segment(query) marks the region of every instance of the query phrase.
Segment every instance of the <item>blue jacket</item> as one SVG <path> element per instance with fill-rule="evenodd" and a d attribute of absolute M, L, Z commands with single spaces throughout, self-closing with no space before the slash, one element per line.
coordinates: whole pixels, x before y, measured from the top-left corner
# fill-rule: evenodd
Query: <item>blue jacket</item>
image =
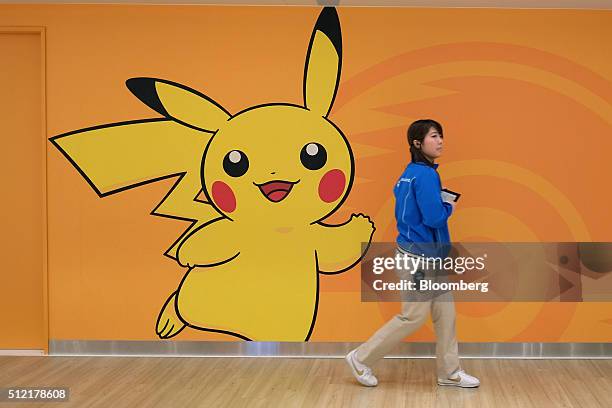
<path fill-rule="evenodd" d="M 450 247 L 450 236 L 447 221 L 452 212 L 452 206 L 448 203 L 443 202 L 441 196 L 441 183 L 437 170 L 438 164 L 429 165 L 421 162 L 410 162 L 394 187 L 394 193 L 396 202 L 395 209 L 395 214 L 398 232 L 397 243 L 400 248 L 418 255 L 447 257 Z"/>

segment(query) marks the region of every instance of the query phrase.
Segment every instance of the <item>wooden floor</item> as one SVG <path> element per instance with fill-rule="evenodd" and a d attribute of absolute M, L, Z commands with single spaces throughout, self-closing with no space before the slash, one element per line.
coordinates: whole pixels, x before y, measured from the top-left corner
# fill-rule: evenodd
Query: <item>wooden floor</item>
<path fill-rule="evenodd" d="M 0 407 L 113 407 L 352 407 L 558 407 L 612 407 L 612 360 L 518 360 L 464 359 L 461 364 L 466 371 L 480 378 L 482 386 L 476 389 L 460 389 L 452 387 L 438 387 L 434 380 L 434 359 L 386 359 L 374 367 L 380 383 L 376 388 L 363 387 L 355 383 L 343 359 L 233 358 L 158 358 L 118 357 L 0 357 L 0 387 L 21 386 L 65 386 L 70 388 L 70 401 L 61 403 L 13 404 L 0 402 Z"/>

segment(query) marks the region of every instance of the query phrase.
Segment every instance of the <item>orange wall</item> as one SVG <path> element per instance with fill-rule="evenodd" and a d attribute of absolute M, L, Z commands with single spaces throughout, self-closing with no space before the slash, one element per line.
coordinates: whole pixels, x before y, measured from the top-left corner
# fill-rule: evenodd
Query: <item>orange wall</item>
<path fill-rule="evenodd" d="M 602 176 L 612 169 L 606 153 L 612 151 L 612 59 L 607 57 L 612 33 L 611 11 L 447 9 L 341 8 L 339 12 L 342 27 L 344 53 L 339 93 L 330 117 L 346 134 L 355 150 L 357 181 L 338 221 L 352 212 L 366 212 L 377 222 L 376 242 L 394 240 L 391 188 L 407 159 L 404 129 L 419 117 L 433 117 L 445 124 L 446 150 L 439 170 L 446 186 L 463 194 L 457 213 L 450 220 L 451 233 L 455 241 L 612 241 L 609 212 L 610 190 L 601 190 Z M 0 5 L 0 26 L 45 26 L 47 30 L 47 94 L 48 136 L 98 124 L 158 116 L 130 94 L 123 84 L 128 77 L 149 76 L 170 79 L 207 93 L 232 113 L 259 103 L 278 102 L 302 103 L 302 78 L 307 45 L 319 8 L 299 7 Z M 162 254 L 187 225 L 147 215 L 173 183 L 167 180 L 100 200 L 58 150 L 48 147 L 49 281 L 50 339 L 155 339 L 155 319 L 165 299 L 181 280 L 184 270 Z M 612 337 L 612 311 L 608 303 L 558 304 L 522 303 L 506 304 L 471 304 L 457 305 L 459 341 L 610 341 Z M 398 309 L 394 304 L 360 303 L 358 268 L 344 274 L 323 277 L 314 341 L 363 341 Z M 176 339 L 231 339 L 222 335 L 184 330 Z M 410 338 L 419 341 L 434 339 L 430 323 Z"/>
<path fill-rule="evenodd" d="M 43 39 L 44 33 L 39 30 L 0 29 L 0 55 L 5 58 L 0 65 L 0 133 L 3 139 L 3 156 L 0 162 L 0 181 L 3 193 L 0 216 L 0 245 L 2 257 L 0 272 L 0 310 L 4 311 L 2 317 L 3 323 L 0 329 L 0 349 L 47 349 L 46 273 L 45 264 L 46 255 L 45 224 L 44 159 L 47 142 L 43 139 L 44 119 L 44 91 L 43 72 L 44 68 Z"/>

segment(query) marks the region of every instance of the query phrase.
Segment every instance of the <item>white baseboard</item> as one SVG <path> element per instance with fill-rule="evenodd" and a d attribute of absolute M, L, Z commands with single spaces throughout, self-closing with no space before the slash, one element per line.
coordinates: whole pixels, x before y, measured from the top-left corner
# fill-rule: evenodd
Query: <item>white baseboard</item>
<path fill-rule="evenodd" d="M 0 356 L 43 356 L 45 355 L 44 350 L 32 349 L 0 349 Z"/>

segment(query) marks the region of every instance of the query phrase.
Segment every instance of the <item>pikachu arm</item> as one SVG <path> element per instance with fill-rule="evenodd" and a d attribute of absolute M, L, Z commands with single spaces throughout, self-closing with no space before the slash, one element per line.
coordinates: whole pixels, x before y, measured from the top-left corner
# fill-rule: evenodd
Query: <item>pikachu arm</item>
<path fill-rule="evenodd" d="M 185 266 L 190 268 L 198 266 L 213 266 L 227 262 L 238 256 L 239 252 L 235 237 L 236 233 L 234 225 L 232 221 L 226 218 L 217 218 L 203 225 L 190 234 L 180 245 L 177 250 L 177 259 L 180 265 Z"/>
<path fill-rule="evenodd" d="M 319 272 L 326 274 L 332 274 L 344 272 L 352 267 L 360 261 L 370 244 L 375 228 L 369 217 L 362 214 L 353 214 L 349 220 L 343 224 L 335 225 L 326 224 L 319 222 L 312 225 L 313 229 L 313 236 L 315 240 L 315 250 Z"/>

